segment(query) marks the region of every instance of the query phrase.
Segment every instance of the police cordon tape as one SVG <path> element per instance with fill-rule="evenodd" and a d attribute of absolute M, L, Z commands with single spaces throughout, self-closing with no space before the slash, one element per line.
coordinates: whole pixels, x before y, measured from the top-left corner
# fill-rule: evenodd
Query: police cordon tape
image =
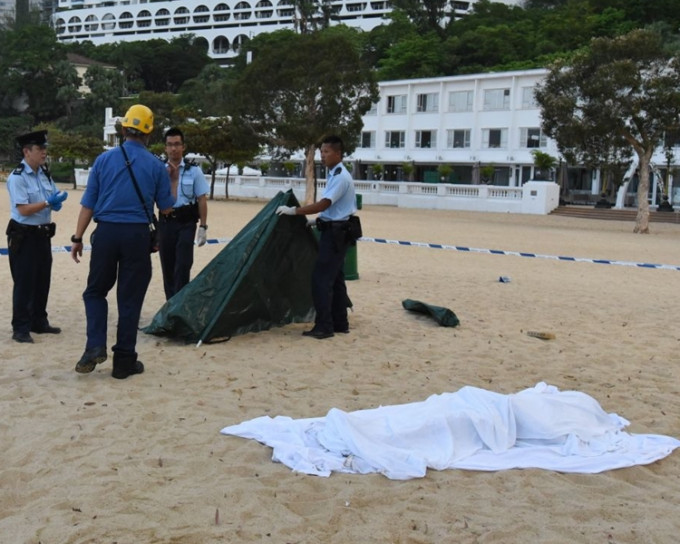
<path fill-rule="evenodd" d="M 362 237 L 357 241 L 394 245 L 420 247 L 432 249 L 438 249 L 472 253 L 478 253 L 494 255 L 506 255 L 571 262 L 579 262 L 625 266 L 650 269 L 662 269 L 680 271 L 680 265 L 674 265 L 636 262 L 605 259 L 595 259 L 576 257 L 539 254 L 533 253 L 512 251 L 488 249 L 430 243 L 384 239 L 380 238 Z M 52 253 L 70 253 L 72 246 L 52 246 Z M 214 238 L 207 240 L 206 244 L 227 244 L 232 238 Z M 7 256 L 8 252 L 7 248 L 0 248 L 0 255 Z M 92 246 L 86 245 L 82 250 L 89 251 Z"/>

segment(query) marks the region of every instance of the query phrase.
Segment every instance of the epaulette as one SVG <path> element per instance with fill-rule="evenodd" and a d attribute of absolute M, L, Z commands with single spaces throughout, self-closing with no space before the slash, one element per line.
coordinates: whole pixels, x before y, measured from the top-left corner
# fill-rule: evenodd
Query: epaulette
<path fill-rule="evenodd" d="M 333 172 L 333 176 L 338 175 L 342 172 L 342 169 L 339 165 Z"/>
<path fill-rule="evenodd" d="M 47 166 L 45 165 L 41 165 L 40 167 L 43 172 L 51 182 L 52 179 L 51 174 Z"/>
<path fill-rule="evenodd" d="M 20 163 L 15 169 L 12 173 L 15 174 L 20 174 L 23 172 L 24 168 L 24 164 L 22 163 Z"/>
<path fill-rule="evenodd" d="M 196 161 L 195 159 L 192 159 L 188 161 L 185 158 L 185 166 L 187 169 L 193 167 L 200 167 L 200 166 Z"/>

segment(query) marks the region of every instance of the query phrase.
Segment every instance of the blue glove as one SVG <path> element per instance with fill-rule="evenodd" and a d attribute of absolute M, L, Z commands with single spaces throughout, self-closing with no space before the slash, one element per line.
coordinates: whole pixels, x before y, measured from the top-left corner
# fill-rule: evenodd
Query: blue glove
<path fill-rule="evenodd" d="M 58 211 L 61 209 L 63 201 L 67 200 L 68 194 L 66 191 L 59 191 L 54 193 L 48 197 L 47 202 L 50 207 L 53 211 Z"/>

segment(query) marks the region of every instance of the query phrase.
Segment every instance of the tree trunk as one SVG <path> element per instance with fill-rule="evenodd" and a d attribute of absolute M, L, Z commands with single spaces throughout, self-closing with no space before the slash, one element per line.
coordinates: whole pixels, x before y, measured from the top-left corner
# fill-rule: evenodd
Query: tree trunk
<path fill-rule="evenodd" d="M 315 161 L 314 161 L 316 149 L 316 145 L 312 144 L 306 147 L 305 152 L 306 159 L 305 164 L 305 172 L 306 188 L 304 205 L 312 204 L 315 200 Z"/>
<path fill-rule="evenodd" d="M 638 152 L 639 162 L 639 182 L 637 191 L 638 205 L 634 233 L 649 234 L 649 202 L 648 198 L 649 186 L 649 169 L 652 151 L 645 151 L 643 152 Z"/>

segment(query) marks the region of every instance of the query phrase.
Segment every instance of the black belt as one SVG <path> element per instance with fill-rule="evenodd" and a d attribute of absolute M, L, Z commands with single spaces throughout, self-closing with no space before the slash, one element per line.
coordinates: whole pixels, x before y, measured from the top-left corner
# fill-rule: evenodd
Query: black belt
<path fill-rule="evenodd" d="M 316 224 L 317 229 L 321 232 L 331 229 L 336 228 L 340 228 L 347 224 L 349 220 L 332 221 L 326 220 L 322 220 L 317 217 Z"/>

